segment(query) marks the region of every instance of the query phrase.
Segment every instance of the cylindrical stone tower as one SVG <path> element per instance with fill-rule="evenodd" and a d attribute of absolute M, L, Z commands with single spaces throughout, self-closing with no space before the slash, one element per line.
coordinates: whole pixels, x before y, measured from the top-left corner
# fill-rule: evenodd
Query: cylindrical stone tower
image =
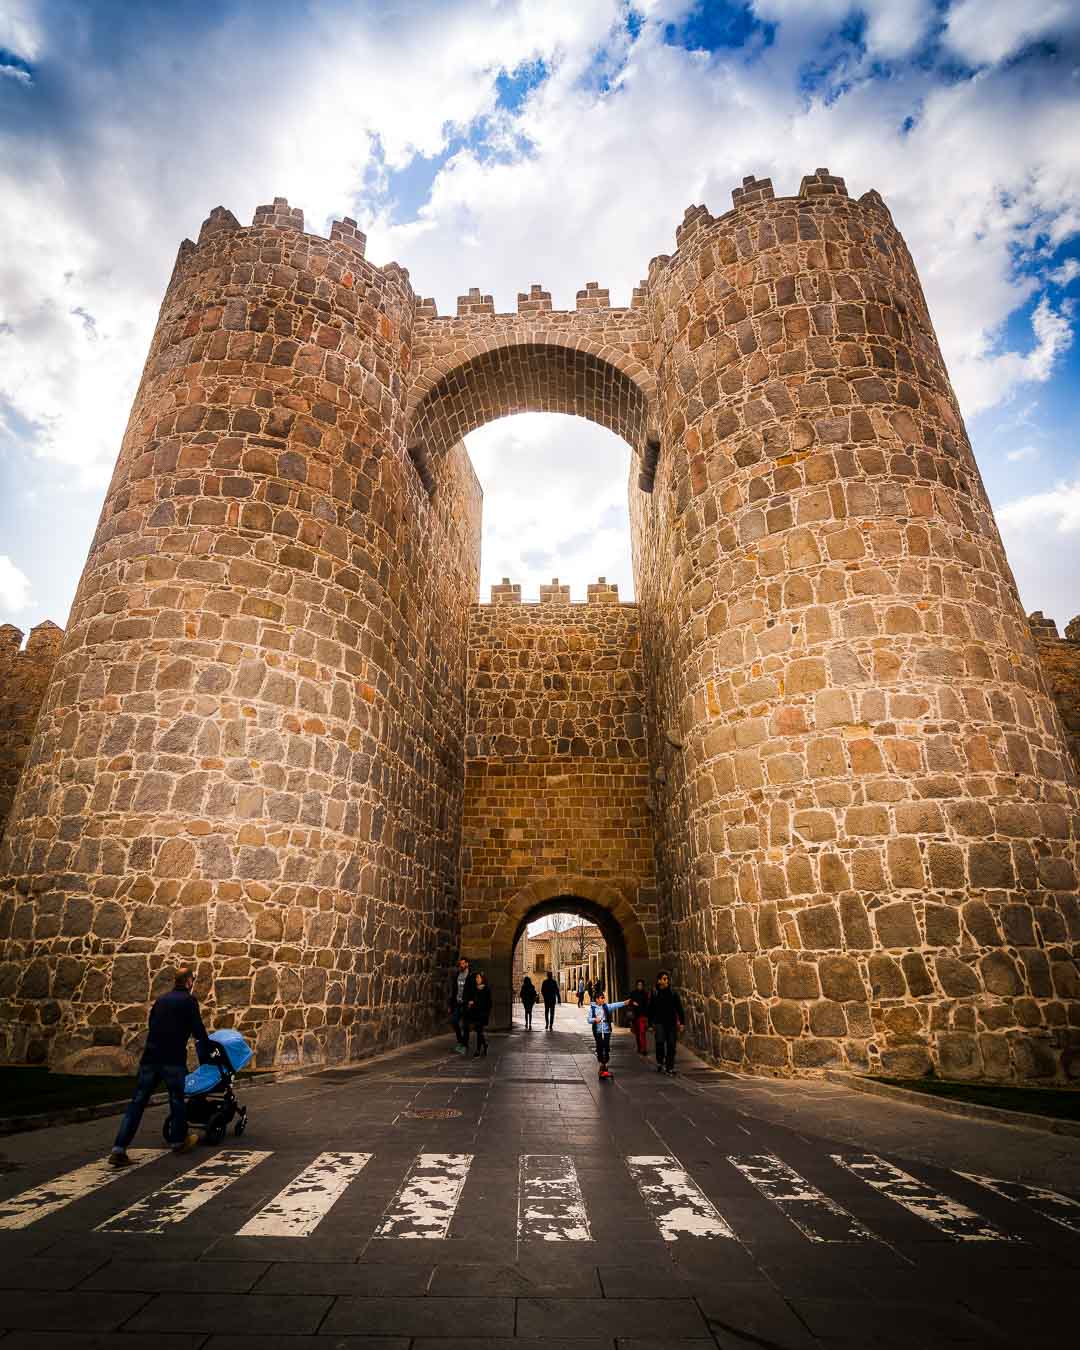
<path fill-rule="evenodd" d="M 335 222 L 329 240 L 304 234 L 302 213 L 278 198 L 245 229 L 222 207 L 211 212 L 196 244 L 183 243 L 0 853 L 0 993 L 6 1004 L 4 1058 L 122 1065 L 143 1036 L 147 999 L 178 957 L 195 958 L 207 1023 L 238 1025 L 257 1041 L 260 1063 L 337 1060 L 422 1034 L 432 1027 L 457 917 L 467 606 L 476 594 L 478 495 L 463 455 L 447 469 L 440 501 L 431 501 L 405 451 L 403 401 L 415 301 L 403 269 L 368 264 L 354 221 Z"/>
<path fill-rule="evenodd" d="M 781 1073 L 835 1065 L 887 1073 L 1049 1079 L 1080 1076 L 1075 772 L 1038 660 L 909 254 L 877 192 L 850 201 L 842 180 L 821 169 L 803 180 L 798 198 L 775 199 L 769 180 L 746 180 L 726 217 L 692 207 L 678 235 L 675 256 L 653 260 L 648 283 L 660 394 L 661 448 L 654 495 L 632 494 L 637 579 L 654 711 L 652 750 L 658 781 L 660 885 L 670 904 L 668 953 L 689 996 L 696 1038 L 719 1060 Z"/>

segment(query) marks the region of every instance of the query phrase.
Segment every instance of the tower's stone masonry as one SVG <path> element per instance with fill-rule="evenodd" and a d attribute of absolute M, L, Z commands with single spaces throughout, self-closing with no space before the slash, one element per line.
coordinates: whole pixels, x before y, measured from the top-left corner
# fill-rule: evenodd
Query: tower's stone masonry
<path fill-rule="evenodd" d="M 537 284 L 505 315 L 477 288 L 442 318 L 396 264 L 372 267 L 354 221 L 334 222 L 329 240 L 304 234 L 302 214 L 279 198 L 244 229 L 221 207 L 182 245 L 67 631 L 25 756 L 28 703 L 0 734 L 0 776 L 26 758 L 0 851 L 0 1056 L 62 1063 L 127 1062 L 161 971 L 179 955 L 199 961 L 209 1020 L 247 1029 L 263 1063 L 352 1058 L 437 1027 L 449 958 L 458 948 L 487 963 L 505 1000 L 515 934 L 527 919 L 573 896 L 638 972 L 668 960 L 688 995 L 693 1040 L 720 1062 L 777 1073 L 851 1068 L 1046 1081 L 1080 1077 L 1080 912 L 1076 879 L 1077 765 L 1051 690 L 1075 732 L 1074 645 L 1025 620 L 907 249 L 876 191 L 851 201 L 842 179 L 819 169 L 783 200 L 767 179 L 746 179 L 722 218 L 695 206 L 624 309 L 589 281 L 566 312 Z M 525 410 L 577 413 L 613 429 L 631 446 L 630 505 L 638 604 L 628 607 L 601 581 L 577 604 L 556 580 L 528 605 L 509 581 L 476 606 L 481 497 L 461 437 L 494 417 Z"/>
<path fill-rule="evenodd" d="M 106 1049 L 120 1065 L 142 1035 L 147 1000 L 164 968 L 178 956 L 197 958 L 209 1021 L 243 1027 L 256 1039 L 261 1063 L 341 1059 L 428 1032 L 457 923 L 457 856 L 463 776 L 465 646 L 468 604 L 477 592 L 479 490 L 462 447 L 444 457 L 438 501 L 429 499 L 404 451 L 405 397 L 415 299 L 400 267 L 373 268 L 350 221 L 336 223 L 329 241 L 302 233 L 302 215 L 279 199 L 245 228 L 219 207 L 180 252 L 0 855 L 5 1023 L 4 1057 L 100 1062 Z"/>
<path fill-rule="evenodd" d="M 611 894 L 623 927 L 636 920 L 653 955 L 659 953 L 660 937 L 654 867 L 638 606 L 619 603 L 617 589 L 602 580 L 590 586 L 588 602 L 572 604 L 569 589 L 555 581 L 541 588 L 540 603 L 522 603 L 520 588 L 508 582 L 492 588 L 492 604 L 473 606 L 469 629 L 468 726 L 462 860 L 462 948 L 482 964 L 498 954 L 498 934 L 512 902 L 537 882 L 572 877 L 564 893 L 589 899 L 599 886 Z M 500 969 L 491 973 L 501 985 L 510 974 Z M 496 987 L 499 998 L 511 991 Z"/>
<path fill-rule="evenodd" d="M 11 624 L 0 625 L 0 836 L 2 836 L 21 773 L 28 757 L 35 725 L 63 636 L 62 630 L 47 620 L 31 631 L 25 649 L 21 648 L 23 632 Z"/>
<path fill-rule="evenodd" d="M 655 731 L 676 736 L 663 759 L 659 882 L 670 907 L 667 948 L 689 993 L 696 1034 L 720 1061 L 780 1072 L 840 1065 L 888 1072 L 1026 1078 L 1080 1073 L 1075 846 L 1076 777 L 905 245 L 876 192 L 852 202 L 841 180 L 818 170 L 792 199 L 775 200 L 769 182 L 749 180 L 725 218 L 689 211 L 673 258 L 654 260 L 649 277 L 663 448 L 652 498 L 631 495 L 637 579 Z"/>

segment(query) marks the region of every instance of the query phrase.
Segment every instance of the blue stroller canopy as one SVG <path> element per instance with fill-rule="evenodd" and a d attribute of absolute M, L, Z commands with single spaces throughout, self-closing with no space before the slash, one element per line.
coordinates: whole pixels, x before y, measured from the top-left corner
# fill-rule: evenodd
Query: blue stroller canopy
<path fill-rule="evenodd" d="M 237 1072 L 248 1064 L 253 1057 L 253 1053 L 240 1033 L 232 1029 L 224 1029 L 209 1034 L 209 1039 L 222 1047 L 226 1058 L 233 1072 Z M 211 1091 L 219 1085 L 223 1076 L 220 1068 L 214 1064 L 203 1064 L 186 1076 L 184 1089 L 185 1095 L 192 1096 Z"/>

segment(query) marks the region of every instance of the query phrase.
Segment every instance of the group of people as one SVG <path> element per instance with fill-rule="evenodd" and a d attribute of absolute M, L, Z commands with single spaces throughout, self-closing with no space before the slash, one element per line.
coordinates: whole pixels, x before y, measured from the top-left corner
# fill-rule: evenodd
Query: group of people
<path fill-rule="evenodd" d="M 595 982 L 579 977 L 577 988 L 577 1005 L 579 1009 L 583 1007 L 586 995 L 591 1003 L 605 992 L 604 977 L 600 974 Z"/>
<path fill-rule="evenodd" d="M 526 975 L 519 990 L 519 997 L 524 1009 L 526 1030 L 531 1030 L 533 1009 L 537 1001 L 543 1000 L 545 1012 L 545 1030 L 554 1030 L 556 1005 L 562 1002 L 559 986 L 552 971 L 548 971 L 538 993 L 530 977 Z"/>
<path fill-rule="evenodd" d="M 608 1003 L 602 988 L 590 1004 L 588 1019 L 594 1035 L 600 1079 L 611 1077 L 608 1067 L 612 1026 L 611 1012 L 623 1007 L 629 1008 L 638 1054 L 643 1057 L 648 1055 L 647 1035 L 650 1026 L 654 1033 L 657 1071 L 673 1076 L 678 1034 L 684 1027 L 685 1013 L 680 997 L 672 985 L 669 972 L 661 971 L 653 992 L 648 992 L 644 980 L 639 980 L 624 1000 Z"/>
<path fill-rule="evenodd" d="M 685 1012 L 678 992 L 673 988 L 669 972 L 661 971 L 651 993 L 641 979 L 625 999 L 608 1004 L 602 978 L 593 986 L 579 979 L 577 994 L 580 1008 L 587 993 L 590 999 L 588 1021 L 593 1034 L 601 1079 L 610 1077 L 609 1064 L 613 1012 L 624 1007 L 629 1008 L 638 1054 L 647 1057 L 649 1028 L 654 1032 L 657 1071 L 673 1076 L 678 1036 L 685 1024 Z M 476 1043 L 473 1056 L 487 1055 L 486 1029 L 491 1015 L 492 995 L 484 972 L 471 973 L 469 960 L 461 957 L 448 989 L 448 1010 L 456 1035 L 455 1052 L 467 1055 L 471 1036 L 475 1031 Z M 529 975 L 524 976 L 518 995 L 524 1010 L 526 1030 L 531 1030 L 533 1010 L 538 1001 L 544 1002 L 546 1030 L 553 1030 L 556 1007 L 561 1001 L 559 985 L 549 970 L 538 991 Z"/>
<path fill-rule="evenodd" d="M 471 972 L 469 961 L 463 957 L 458 960 L 457 969 L 451 977 L 448 993 L 448 1008 L 456 1036 L 455 1052 L 461 1054 L 468 1054 L 471 1035 L 475 1032 L 475 1046 L 473 1057 L 486 1056 L 488 1048 L 486 1028 L 490 1019 L 492 998 L 490 986 L 484 972 Z"/>

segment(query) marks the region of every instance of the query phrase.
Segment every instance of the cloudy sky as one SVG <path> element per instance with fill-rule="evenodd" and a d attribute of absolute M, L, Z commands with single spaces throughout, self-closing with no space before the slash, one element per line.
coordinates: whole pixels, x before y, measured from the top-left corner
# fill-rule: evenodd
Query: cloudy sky
<path fill-rule="evenodd" d="M 778 195 L 796 193 L 801 175 L 822 164 L 845 176 L 853 195 L 875 186 L 886 199 L 913 252 L 1026 606 L 1065 621 L 1080 609 L 1080 342 L 1080 7 L 1075 0 L 772 0 L 371 0 L 171 0 L 0 0 L 0 623 L 65 622 L 178 243 L 220 202 L 248 222 L 257 204 L 285 194 L 320 234 L 333 216 L 354 215 L 369 234 L 368 256 L 408 266 L 416 289 L 452 314 L 457 294 L 477 285 L 512 312 L 518 290 L 540 281 L 565 308 L 586 280 L 596 279 L 623 305 L 654 254 L 671 251 L 685 206 L 701 202 L 720 215 L 743 174 L 772 175 Z M 632 596 L 626 509 L 628 447 L 608 432 L 576 419 L 529 415 L 489 424 L 467 442 L 486 494 L 482 589 L 505 574 L 521 582 L 527 598 L 555 573 L 583 600 L 587 581 L 602 573 Z"/>

